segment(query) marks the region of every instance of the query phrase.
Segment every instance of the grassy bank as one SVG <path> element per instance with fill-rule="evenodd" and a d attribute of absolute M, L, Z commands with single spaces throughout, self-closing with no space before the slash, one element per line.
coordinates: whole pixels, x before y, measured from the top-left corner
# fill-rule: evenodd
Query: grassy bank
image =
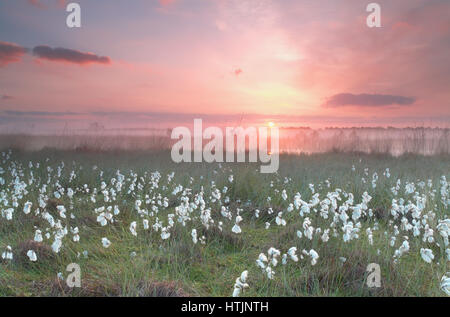
<path fill-rule="evenodd" d="M 236 279 L 246 269 L 249 274 L 244 296 L 445 296 L 440 287 L 441 277 L 449 270 L 448 251 L 443 234 L 443 220 L 450 218 L 450 189 L 443 179 L 450 180 L 450 159 L 448 155 L 430 157 L 411 155 L 400 156 L 331 153 L 307 155 L 284 155 L 280 157 L 280 168 L 277 174 L 260 174 L 258 164 L 242 163 L 208 164 L 204 163 L 176 164 L 171 161 L 169 152 L 127 151 L 95 152 L 45 150 L 33 152 L 3 152 L 1 182 L 0 254 L 10 245 L 13 255 L 13 260 L 0 259 L 0 296 L 7 296 L 231 296 Z M 280 251 L 277 265 L 269 265 L 274 272 L 272 280 L 255 262 L 262 252 L 266 255 L 270 247 Z M 81 288 L 69 288 L 57 274 L 67 277 L 66 265 L 77 262 L 81 269 Z M 369 288 L 366 284 L 368 263 L 379 263 L 381 271 L 381 288 Z M 435 257 L 430 263 L 424 262 L 420 249 L 430 249 Z M 294 246 L 299 261 L 287 254 L 287 264 L 282 264 L 282 258 Z M 315 250 L 319 257 L 316 264 L 303 251 Z M 408 241 L 408 250 L 393 256 L 404 242 Z M 36 253 L 37 261 L 31 261 L 27 253 L 30 249 Z M 42 242 L 33 241 L 39 229 L 44 237 Z M 62 245 L 57 253 L 53 248 L 55 240 L 60 240 Z M 111 241 L 107 248 L 102 245 L 102 237 Z M 27 202 L 31 203 L 29 214 L 25 211 Z M 136 222 L 136 235 L 130 226 Z M 236 224 L 241 233 L 232 232 Z M 371 197 L 363 200 L 364 193 Z"/>

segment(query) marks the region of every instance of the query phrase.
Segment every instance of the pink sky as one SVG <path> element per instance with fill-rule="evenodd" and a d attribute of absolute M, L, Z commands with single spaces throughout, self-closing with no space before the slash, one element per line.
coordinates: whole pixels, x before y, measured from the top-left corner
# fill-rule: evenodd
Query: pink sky
<path fill-rule="evenodd" d="M 381 6 L 382 28 L 368 28 L 366 22 L 368 1 L 356 0 L 343 1 L 237 0 L 81 1 L 82 26 L 79 30 L 66 28 L 64 1 L 50 0 L 5 0 L 0 5 L 0 127 L 7 129 L 20 126 L 85 127 L 96 120 L 110 127 L 162 127 L 204 117 L 212 122 L 227 123 L 242 120 L 248 123 L 274 121 L 281 125 L 314 126 L 438 125 L 450 126 L 450 1 L 443 0 L 377 1 Z"/>

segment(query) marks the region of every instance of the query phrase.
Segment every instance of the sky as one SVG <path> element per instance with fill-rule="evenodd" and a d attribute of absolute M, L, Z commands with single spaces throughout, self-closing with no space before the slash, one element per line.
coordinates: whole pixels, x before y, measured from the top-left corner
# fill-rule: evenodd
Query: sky
<path fill-rule="evenodd" d="M 68 0 L 1 0 L 0 5 L 0 130 L 62 128 L 86 128 L 96 121 L 107 128 L 149 128 L 181 125 L 198 118 L 215 125 L 262 124 L 272 121 L 281 126 L 450 126 L 450 0 L 378 0 L 381 10 L 381 27 L 369 28 L 366 23 L 369 0 L 253 0 L 75 0 L 81 6 L 81 28 L 69 28 L 66 24 Z"/>

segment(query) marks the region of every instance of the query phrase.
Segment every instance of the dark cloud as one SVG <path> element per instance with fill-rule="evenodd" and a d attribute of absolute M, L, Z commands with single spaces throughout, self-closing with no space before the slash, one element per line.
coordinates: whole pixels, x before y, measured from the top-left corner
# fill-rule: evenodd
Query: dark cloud
<path fill-rule="evenodd" d="M 38 58 L 52 61 L 56 61 L 72 63 L 83 65 L 92 63 L 105 64 L 110 64 L 111 62 L 110 57 L 101 56 L 91 53 L 87 53 L 65 48 L 52 48 L 48 46 L 43 45 L 33 47 L 32 54 Z M 24 54 L 30 51 L 26 48 L 14 43 L 4 42 L 0 41 L 0 67 L 4 66 L 10 63 L 19 62 Z"/>
<path fill-rule="evenodd" d="M 22 111 L 6 110 L 5 109 L 4 114 L 15 116 L 68 116 L 79 115 L 82 113 L 70 112 L 59 112 L 39 111 Z"/>
<path fill-rule="evenodd" d="M 8 100 L 13 99 L 13 97 L 9 95 L 4 94 L 0 94 L 0 99 L 3 100 Z"/>
<path fill-rule="evenodd" d="M 14 43 L 4 42 L 0 41 L 0 67 L 5 65 L 9 63 L 16 62 L 20 61 L 21 57 L 27 52 L 27 49 L 18 45 Z"/>
<path fill-rule="evenodd" d="M 373 94 L 362 94 L 340 93 L 330 97 L 323 106 L 326 107 L 340 107 L 350 105 L 354 105 L 366 107 L 380 107 L 392 105 L 399 105 L 404 106 L 413 104 L 416 100 L 415 98 L 402 96 L 393 95 Z"/>
<path fill-rule="evenodd" d="M 75 50 L 64 48 L 50 48 L 52 47 L 41 45 L 43 46 L 37 46 L 33 48 L 33 55 L 39 58 L 48 60 L 52 61 L 56 61 L 72 63 L 83 65 L 92 63 L 107 64 L 111 63 L 110 57 L 100 56 L 96 55 L 92 53 L 86 53 Z"/>

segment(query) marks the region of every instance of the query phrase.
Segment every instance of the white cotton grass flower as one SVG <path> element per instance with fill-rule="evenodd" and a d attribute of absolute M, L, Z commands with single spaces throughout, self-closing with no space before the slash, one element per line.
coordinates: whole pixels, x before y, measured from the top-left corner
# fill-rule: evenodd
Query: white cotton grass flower
<path fill-rule="evenodd" d="M 275 268 L 277 266 L 278 262 L 277 258 L 275 257 L 273 257 L 271 261 L 271 263 Z"/>
<path fill-rule="evenodd" d="M 12 220 L 13 215 L 14 211 L 14 209 L 13 208 L 9 208 L 5 210 L 2 210 L 1 213 L 2 217 L 6 218 L 8 221 Z"/>
<path fill-rule="evenodd" d="M 8 245 L 6 248 L 6 252 L 5 250 L 2 254 L 2 259 L 7 260 L 13 260 L 13 254 L 11 246 Z"/>
<path fill-rule="evenodd" d="M 270 249 L 269 247 L 268 254 L 269 256 L 275 258 L 281 254 L 280 251 L 275 248 L 271 247 Z"/>
<path fill-rule="evenodd" d="M 399 248 L 394 253 L 394 258 L 400 258 L 403 254 L 408 252 L 410 249 L 409 243 L 406 239 Z"/>
<path fill-rule="evenodd" d="M 295 247 L 291 247 L 288 251 L 287 253 L 294 262 L 298 262 L 298 259 L 299 261 L 297 254 L 296 256 L 297 248 Z"/>
<path fill-rule="evenodd" d="M 279 227 L 280 225 L 282 226 L 286 226 L 286 222 L 282 217 L 283 213 L 281 212 L 279 212 L 276 218 L 276 223 Z"/>
<path fill-rule="evenodd" d="M 450 295 L 450 272 L 448 272 L 441 278 L 441 282 L 440 286 L 441 290 L 447 294 L 449 297 Z"/>
<path fill-rule="evenodd" d="M 240 216 L 237 216 L 235 220 L 235 224 L 232 229 L 232 232 L 236 234 L 238 234 L 242 232 L 241 227 L 240 229 L 239 223 L 244 219 Z"/>
<path fill-rule="evenodd" d="M 282 257 L 282 264 L 285 265 L 287 264 L 288 255 L 287 254 L 283 254 Z"/>
<path fill-rule="evenodd" d="M 72 234 L 73 232 L 73 241 L 75 242 L 79 242 L 80 238 L 79 233 L 78 235 L 79 231 L 79 229 L 80 228 L 76 227 L 72 229 L 71 230 Z"/>
<path fill-rule="evenodd" d="M 169 238 L 170 236 L 170 232 L 167 232 L 167 228 L 162 228 L 161 237 L 162 240 L 165 240 Z"/>
<path fill-rule="evenodd" d="M 287 209 L 287 213 L 288 211 L 289 213 L 293 211 L 294 209 L 294 205 L 291 203 L 290 203 Z"/>
<path fill-rule="evenodd" d="M 102 244 L 104 248 L 108 248 L 111 244 L 110 240 L 109 240 L 105 237 L 103 237 L 102 240 Z"/>
<path fill-rule="evenodd" d="M 433 261 L 434 257 L 433 253 L 431 249 L 421 248 L 420 253 L 422 258 L 425 262 L 430 263 Z"/>
<path fill-rule="evenodd" d="M 42 242 L 43 240 L 43 239 L 42 235 L 41 230 L 36 230 L 35 232 L 34 241 L 37 242 Z"/>
<path fill-rule="evenodd" d="M 257 264 L 261 269 L 265 269 L 266 268 L 266 264 L 268 261 L 268 259 L 264 253 L 261 253 L 256 261 Z"/>
<path fill-rule="evenodd" d="M 321 240 L 326 243 L 327 241 L 328 243 L 329 237 L 329 233 L 330 229 L 326 229 L 325 231 L 324 229 L 324 232 L 321 237 Z"/>
<path fill-rule="evenodd" d="M 246 283 L 248 276 L 248 271 L 246 270 L 242 272 L 240 278 L 240 280 L 242 283 Z"/>
<path fill-rule="evenodd" d="M 244 289 L 249 287 L 248 283 L 247 285 L 248 271 L 246 270 L 241 273 L 241 276 L 236 279 L 232 296 L 237 298 Z"/>
<path fill-rule="evenodd" d="M 313 249 L 312 248 L 309 252 L 305 250 L 302 251 L 303 254 L 310 257 L 311 259 L 311 265 L 313 266 L 317 264 L 317 261 L 319 257 L 318 253 Z"/>
<path fill-rule="evenodd" d="M 60 249 L 62 245 L 62 242 L 60 238 L 59 237 L 55 237 L 55 239 L 51 247 L 52 247 L 53 252 L 58 253 L 59 253 Z"/>
<path fill-rule="evenodd" d="M 367 236 L 369 244 L 372 245 L 373 245 L 373 234 L 371 229 L 369 228 L 367 228 L 366 231 Z M 395 240 L 394 241 L 395 243 Z"/>
<path fill-rule="evenodd" d="M 269 279 L 273 279 L 275 274 L 275 270 L 274 272 L 270 266 L 269 266 L 267 267 L 266 267 L 265 271 L 267 275 L 267 276 Z"/>
<path fill-rule="evenodd" d="M 235 224 L 232 228 L 232 232 L 236 234 L 238 234 L 242 232 L 242 231 L 239 225 L 237 224 Z"/>
<path fill-rule="evenodd" d="M 97 222 L 99 222 L 101 226 L 106 226 L 107 224 L 107 220 L 104 212 L 100 213 L 97 217 Z"/>
<path fill-rule="evenodd" d="M 137 225 L 136 221 L 133 221 L 130 225 L 129 229 L 133 236 L 137 236 L 137 232 L 136 229 Z"/>
<path fill-rule="evenodd" d="M 196 245 L 198 241 L 197 236 L 197 231 L 196 229 L 192 229 L 191 234 L 194 245 L 195 243 Z"/>
<path fill-rule="evenodd" d="M 311 265 L 315 266 L 314 265 L 316 264 L 319 257 L 318 253 L 315 250 L 311 249 L 309 253 L 309 254 L 311 258 Z"/>
<path fill-rule="evenodd" d="M 28 201 L 24 204 L 23 212 L 26 214 L 29 214 L 31 211 L 32 203 Z"/>
<path fill-rule="evenodd" d="M 59 205 L 55 207 L 57 208 L 57 209 L 61 218 L 65 219 L 66 217 L 66 213 L 65 215 L 66 209 L 63 205 Z"/>
<path fill-rule="evenodd" d="M 270 247 L 267 253 L 267 257 L 264 253 L 261 253 L 256 261 L 256 263 L 266 274 L 269 279 L 273 279 L 275 273 L 272 269 L 272 267 L 276 267 L 278 264 L 277 256 L 278 258 L 281 254 L 280 251 L 272 247 Z M 282 261 L 286 261 L 286 259 L 282 259 Z M 291 250 L 292 254 L 294 250 Z"/>
<path fill-rule="evenodd" d="M 27 255 L 30 261 L 35 262 L 37 261 L 37 256 L 35 252 L 35 251 L 32 250 L 28 250 Z"/>

